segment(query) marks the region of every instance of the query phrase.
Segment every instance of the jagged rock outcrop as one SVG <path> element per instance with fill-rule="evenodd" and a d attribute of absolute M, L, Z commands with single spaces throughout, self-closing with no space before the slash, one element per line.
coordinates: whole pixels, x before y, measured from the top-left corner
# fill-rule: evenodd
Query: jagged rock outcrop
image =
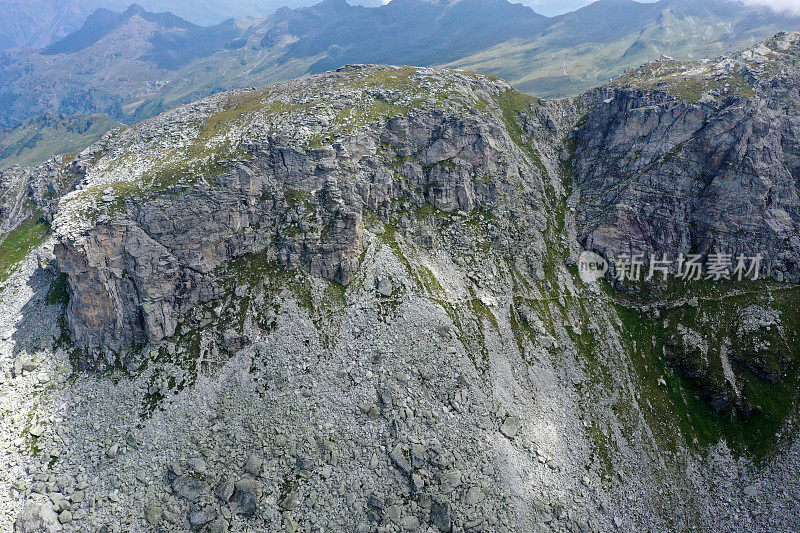
<path fill-rule="evenodd" d="M 37 212 L 48 222 L 52 221 L 60 196 L 72 189 L 76 183 L 76 176 L 67 174 L 64 170 L 62 158 L 58 157 L 34 169 L 26 167 L 13 166 L 6 169 L 0 170 L 0 235 L 8 233 Z"/>
<path fill-rule="evenodd" d="M 57 169 L 58 183 L 71 184 L 54 212 L 52 238 L 22 260 L 0 290 L 0 438 L 10 475 L 0 476 L 0 529 L 56 519 L 65 531 L 99 530 L 115 525 L 127 531 L 178 530 L 474 531 L 715 530 L 796 530 L 800 450 L 796 429 L 800 289 L 787 282 L 622 285 L 584 282 L 577 267 L 579 230 L 590 246 L 588 214 L 624 208 L 592 184 L 618 186 L 640 224 L 597 224 L 597 235 L 627 234 L 634 243 L 677 245 L 679 236 L 629 197 L 613 166 L 638 164 L 623 146 L 660 161 L 663 172 L 649 181 L 666 191 L 662 178 L 696 171 L 677 156 L 671 171 L 659 140 L 678 138 L 700 115 L 717 120 L 704 85 L 695 103 L 676 102 L 674 86 L 640 87 L 628 80 L 569 101 L 536 100 L 489 76 L 419 68 L 356 66 L 266 89 L 220 94 L 113 134 Z M 679 210 L 722 201 L 693 189 L 670 205 Z M 730 108 L 763 105 L 762 87 L 754 81 L 753 96 L 742 85 Z M 755 216 L 769 217 L 759 190 L 740 189 L 738 201 L 752 205 Z M 26 193 L 30 209 L 46 208 L 56 197 Z M 611 136 L 600 146 L 585 128 L 591 120 Z M 787 143 L 775 168 L 793 170 L 792 147 Z M 606 238 L 608 254 L 625 251 L 623 239 Z M 739 146 L 736 140 L 706 136 L 708 146 Z M 674 127 L 651 126 L 680 109 Z M 36 182 L 42 169 L 24 172 L 28 184 Z M 784 68 L 778 54 L 762 67 Z M 637 146 L 633 132 L 654 131 Z M 49 265 L 53 244 L 60 272 Z M 618 162 L 604 150 L 616 146 Z"/>
<path fill-rule="evenodd" d="M 64 198 L 56 224 L 60 241 L 55 250 L 74 292 L 67 319 L 79 345 L 114 353 L 134 345 L 157 344 L 174 333 L 180 316 L 198 303 L 220 295 L 213 272 L 231 259 L 262 250 L 283 264 L 347 285 L 358 267 L 365 213 L 386 221 L 391 214 L 428 206 L 447 212 L 489 209 L 513 213 L 530 231 L 527 243 L 514 248 L 531 270 L 541 274 L 547 209 L 557 209 L 555 198 L 545 199 L 550 180 L 571 161 L 577 187 L 567 204 L 575 210 L 582 245 L 612 258 L 625 254 L 727 253 L 765 256 L 762 274 L 797 281 L 800 255 L 797 141 L 800 131 L 796 94 L 797 34 L 783 34 L 753 50 L 715 61 L 683 63 L 665 59 L 630 72 L 618 81 L 573 101 L 518 100 L 508 85 L 494 78 L 438 70 L 358 66 L 257 91 L 241 91 L 219 95 L 162 115 L 104 139 L 80 160 L 83 184 Z M 532 143 L 535 159 L 525 159 L 526 143 Z M 498 226 L 510 225 L 501 215 Z"/>
<path fill-rule="evenodd" d="M 354 67 L 258 91 L 226 93 L 179 109 L 110 137 L 100 146 L 80 188 L 65 197 L 55 226 L 60 239 L 54 251 L 68 277 L 73 296 L 66 316 L 78 345 L 110 355 L 134 346 L 157 344 L 174 333 L 180 316 L 194 306 L 221 294 L 215 272 L 229 261 L 249 253 L 264 252 L 284 266 L 302 268 L 312 274 L 346 285 L 357 271 L 362 248 L 363 217 L 368 214 L 388 222 L 392 215 L 406 213 L 404 224 L 426 204 L 444 212 L 494 210 L 500 213 L 514 209 L 531 234 L 525 246 L 533 269 L 544 250 L 535 228 L 543 229 L 542 172 L 528 161 L 503 124 L 500 97 L 513 90 L 504 82 L 484 76 L 431 70 L 387 67 Z"/>
<path fill-rule="evenodd" d="M 581 242 L 587 247 L 615 258 L 622 254 L 669 255 L 674 259 L 680 253 L 765 254 L 762 274 L 793 281 L 800 280 L 800 197 L 798 193 L 800 124 L 798 69 L 800 65 L 800 35 L 783 34 L 753 49 L 713 61 L 678 62 L 667 59 L 651 63 L 627 73 L 623 78 L 584 97 L 590 109 L 574 135 L 575 147 L 574 166 L 580 197 L 577 206 Z"/>

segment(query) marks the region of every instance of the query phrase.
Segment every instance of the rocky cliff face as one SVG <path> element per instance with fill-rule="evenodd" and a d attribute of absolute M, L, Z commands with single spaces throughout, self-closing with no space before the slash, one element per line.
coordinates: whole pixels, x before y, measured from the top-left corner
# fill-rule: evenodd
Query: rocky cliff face
<path fill-rule="evenodd" d="M 0 476 L 0 528 L 90 530 L 112 523 L 130 531 L 167 530 L 499 531 L 680 530 L 693 528 L 791 531 L 796 524 L 800 448 L 794 438 L 800 293 L 796 284 L 797 108 L 794 62 L 800 36 L 782 35 L 754 50 L 711 63 L 651 63 L 612 84 L 572 100 L 536 100 L 489 76 L 436 69 L 359 65 L 262 89 L 220 94 L 111 134 L 72 160 L 5 174 L 5 228 L 20 227 L 19 204 L 52 220 L 52 241 L 22 263 L 0 292 L 0 407 L 25 416 L 0 416 L 0 444 L 6 445 L 13 479 Z M 757 252 L 768 246 L 767 279 L 745 284 L 583 283 L 574 263 L 583 248 L 607 254 L 704 251 Z"/>
<path fill-rule="evenodd" d="M 750 51 L 712 62 L 682 63 L 666 60 L 649 64 L 573 103 L 526 101 L 502 82 L 487 77 L 430 70 L 356 67 L 259 91 L 228 93 L 182 108 L 113 136 L 97 147 L 81 188 L 63 199 L 57 253 L 75 291 L 67 319 L 82 347 L 117 352 L 134 345 L 157 344 L 174 333 L 180 316 L 199 302 L 220 296 L 214 272 L 231 259 L 263 250 L 282 265 L 299 268 L 345 285 L 355 276 L 362 250 L 365 212 L 386 222 L 399 216 L 414 231 L 413 212 L 427 206 L 445 212 L 491 211 L 499 235 L 509 227 L 508 213 L 526 232 L 508 237 L 510 249 L 522 253 L 532 274 L 542 276 L 542 258 L 547 254 L 545 210 L 556 210 L 557 198 L 547 199 L 548 169 L 559 174 L 559 136 L 571 131 L 576 116 L 586 113 L 570 136 L 576 188 L 568 202 L 577 211 L 578 237 L 583 246 L 612 258 L 625 254 L 676 256 L 690 253 L 765 254 L 762 275 L 797 281 L 800 255 L 797 139 L 800 133 L 795 72 L 798 49 L 796 35 L 784 34 Z"/>
<path fill-rule="evenodd" d="M 5 234 L 15 229 L 25 220 L 35 215 L 43 217 L 48 223 L 52 221 L 60 197 L 74 187 L 79 179 L 76 174 L 67 171 L 65 166 L 69 165 L 69 161 L 64 161 L 59 158 L 35 169 L 15 166 L 0 171 L 0 234 Z"/>
<path fill-rule="evenodd" d="M 800 265 L 797 260 L 800 249 L 800 197 L 798 193 L 798 140 L 800 136 L 799 86 L 795 74 L 800 64 L 800 45 L 796 34 L 783 34 L 753 49 L 714 61 L 680 62 L 664 59 L 633 70 L 614 83 L 587 96 L 595 102 L 575 133 L 575 177 L 581 193 L 576 199 L 581 241 L 586 247 L 614 256 L 627 253 L 645 256 L 684 253 L 764 254 L 763 275 L 794 281 L 800 279 Z"/>
<path fill-rule="evenodd" d="M 347 286 L 358 270 L 366 216 L 397 223 L 406 230 L 420 230 L 415 213 L 428 207 L 440 213 L 491 212 L 498 220 L 494 228 L 498 247 L 526 249 L 531 268 L 541 268 L 544 222 L 544 170 L 530 163 L 505 126 L 501 104 L 511 95 L 530 106 L 533 102 L 500 81 L 484 76 L 419 69 L 384 67 L 351 67 L 336 72 L 259 91 L 225 93 L 136 126 L 108 139 L 98 150 L 80 188 L 64 198 L 56 229 L 60 237 L 55 253 L 69 278 L 73 296 L 67 319 L 80 345 L 112 354 L 136 345 L 157 344 L 174 334 L 180 317 L 199 303 L 220 296 L 217 269 L 246 254 L 261 253 L 280 263 Z M 522 233 L 506 234 L 512 209 Z"/>

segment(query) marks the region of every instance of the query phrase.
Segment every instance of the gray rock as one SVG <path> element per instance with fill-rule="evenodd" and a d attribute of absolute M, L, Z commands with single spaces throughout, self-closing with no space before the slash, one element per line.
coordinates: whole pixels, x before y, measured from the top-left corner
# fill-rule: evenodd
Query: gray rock
<path fill-rule="evenodd" d="M 219 518 L 206 526 L 209 533 L 228 533 L 229 529 L 229 525 L 227 521 L 223 518 Z"/>
<path fill-rule="evenodd" d="M 199 528 L 208 524 L 216 519 L 216 513 L 212 510 L 194 510 L 189 515 L 189 521 L 191 525 L 196 528 Z"/>
<path fill-rule="evenodd" d="M 507 416 L 503 422 L 500 428 L 501 433 L 507 437 L 512 438 L 516 436 L 520 428 L 520 421 L 518 417 L 512 416 Z"/>
<path fill-rule="evenodd" d="M 255 515 L 257 511 L 258 502 L 258 498 L 254 488 L 250 487 L 245 484 L 237 483 L 237 486 L 232 497 L 232 501 L 236 504 L 237 513 L 245 517 L 251 517 Z"/>
<path fill-rule="evenodd" d="M 199 458 L 192 458 L 187 461 L 187 468 L 192 472 L 199 474 L 204 474 L 207 469 L 207 464 L 203 459 Z"/>
<path fill-rule="evenodd" d="M 294 491 L 288 493 L 279 503 L 280 507 L 285 510 L 289 511 L 293 511 L 297 509 L 301 502 L 301 498 L 299 492 Z"/>
<path fill-rule="evenodd" d="M 37 503 L 27 503 L 15 521 L 14 525 L 16 533 L 45 533 L 60 532 L 62 528 L 57 517 L 50 506 Z"/>
<path fill-rule="evenodd" d="M 151 526 L 155 526 L 159 525 L 162 519 L 163 515 L 163 511 L 161 506 L 155 503 L 149 503 L 145 508 L 145 517 L 147 521 Z"/>
<path fill-rule="evenodd" d="M 215 488 L 214 492 L 216 497 L 222 501 L 226 502 L 231 499 L 235 490 L 235 484 L 233 478 L 228 478 L 221 481 Z"/>
<path fill-rule="evenodd" d="M 392 295 L 394 288 L 393 284 L 391 280 L 387 278 L 382 278 L 377 281 L 377 292 L 383 296 L 388 297 Z"/>
<path fill-rule="evenodd" d="M 386 518 L 390 521 L 396 524 L 400 523 L 400 520 L 402 516 L 402 506 L 396 505 L 391 505 L 386 508 L 385 513 Z"/>
<path fill-rule="evenodd" d="M 205 492 L 207 488 L 205 483 L 199 479 L 191 476 L 182 475 L 176 478 L 172 484 L 173 491 L 180 497 L 190 501 L 196 501 L 200 499 L 201 495 Z"/>
<path fill-rule="evenodd" d="M 393 463 L 405 473 L 409 474 L 413 468 L 408 457 L 409 453 L 408 448 L 398 443 L 390 452 L 390 457 Z"/>
<path fill-rule="evenodd" d="M 249 456 L 247 462 L 245 466 L 245 471 L 254 476 L 259 476 L 261 472 L 263 465 L 263 456 L 260 454 L 255 452 Z"/>
<path fill-rule="evenodd" d="M 410 515 L 406 515 L 401 519 L 400 524 L 406 531 L 417 531 L 420 525 L 419 520 L 416 516 Z"/>
<path fill-rule="evenodd" d="M 452 509 L 450 504 L 446 502 L 434 500 L 432 504 L 430 516 L 431 524 L 441 532 L 448 533 L 452 530 Z"/>
<path fill-rule="evenodd" d="M 468 506 L 473 507 L 479 503 L 484 500 L 484 495 L 482 491 L 479 487 L 471 487 L 468 491 L 465 498 L 465 502 Z"/>
<path fill-rule="evenodd" d="M 586 248 L 612 258 L 632 253 L 645 256 L 667 254 L 676 261 L 678 254 L 723 252 L 751 256 L 769 252 L 762 265 L 762 276 L 778 270 L 791 281 L 800 279 L 800 265 L 795 259 L 800 251 L 800 240 L 786 238 L 800 229 L 800 217 L 796 208 L 800 199 L 796 188 L 796 155 L 787 153 L 783 147 L 800 139 L 800 126 L 795 113 L 769 102 L 797 89 L 797 80 L 779 79 L 759 69 L 747 54 L 711 61 L 699 69 L 697 63 L 676 64 L 677 70 L 658 81 L 668 87 L 686 83 L 717 85 L 721 77 L 745 76 L 755 93 L 752 97 L 730 99 L 729 95 L 711 95 L 699 101 L 680 99 L 680 92 L 643 90 L 661 68 L 655 62 L 636 69 L 611 86 L 591 92 L 584 97 L 596 103 L 575 135 L 576 149 L 573 161 L 578 186 L 584 191 L 577 206 L 579 217 L 587 221 L 580 229 L 579 238 Z M 775 209 L 768 192 L 789 187 L 790 192 L 780 202 L 787 215 L 777 224 L 770 224 L 770 210 Z"/>
<path fill-rule="evenodd" d="M 302 470 L 309 472 L 315 470 L 316 466 L 316 461 L 311 458 L 299 457 L 296 461 L 297 466 Z"/>

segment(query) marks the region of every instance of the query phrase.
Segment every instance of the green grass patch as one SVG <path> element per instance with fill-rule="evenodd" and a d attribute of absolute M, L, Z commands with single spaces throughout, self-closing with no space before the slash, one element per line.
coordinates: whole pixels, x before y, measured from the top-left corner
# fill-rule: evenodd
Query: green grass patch
<path fill-rule="evenodd" d="M 48 292 L 46 296 L 45 300 L 48 305 L 66 305 L 69 301 L 69 296 L 67 284 L 67 275 L 64 273 L 59 273 L 51 282 Z"/>
<path fill-rule="evenodd" d="M 800 388 L 797 384 L 800 376 L 800 319 L 795 311 L 800 304 L 800 288 L 760 283 L 735 292 L 724 284 L 702 284 L 698 285 L 698 304 L 665 303 L 658 318 L 632 304 L 632 300 L 657 301 L 666 290 L 662 286 L 639 295 L 619 298 L 615 308 L 623 326 L 624 340 L 639 379 L 641 402 L 655 433 L 670 450 L 681 443 L 706 447 L 724 440 L 734 452 L 762 460 L 776 452 L 787 438 L 782 432 L 788 419 L 800 402 Z M 781 328 L 737 338 L 741 312 L 752 304 L 780 312 Z M 697 332 L 708 347 L 706 355 L 681 344 L 680 324 Z M 728 356 L 739 392 L 738 397 L 724 377 L 720 349 L 726 341 L 730 344 Z M 734 406 L 725 409 L 713 408 L 709 395 L 727 392 Z M 763 341 L 766 334 L 771 347 L 754 361 L 752 348 L 755 340 Z M 773 370 L 779 377 L 773 381 L 763 378 L 767 368 Z"/>
<path fill-rule="evenodd" d="M 34 249 L 43 243 L 50 230 L 50 225 L 40 219 L 41 213 L 37 212 L 23 222 L 15 229 L 5 235 L 0 243 L 0 282 L 6 281 L 16 268 L 17 264 L 21 261 Z"/>
<path fill-rule="evenodd" d="M 538 105 L 538 99 L 527 94 L 512 89 L 507 91 L 500 93 L 497 100 L 501 113 L 501 117 L 512 140 L 531 158 L 532 162 L 544 172 L 544 167 L 540 157 L 525 139 L 525 135 L 521 127 L 518 122 L 519 114 L 528 112 L 532 106 Z"/>

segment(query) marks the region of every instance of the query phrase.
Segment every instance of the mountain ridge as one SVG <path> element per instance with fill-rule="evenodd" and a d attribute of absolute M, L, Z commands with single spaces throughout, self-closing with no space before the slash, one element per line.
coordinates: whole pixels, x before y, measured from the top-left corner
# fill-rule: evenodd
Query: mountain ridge
<path fill-rule="evenodd" d="M 497 0 L 489 7 L 476 0 L 453 3 L 395 2 L 374 9 L 337 2 L 293 10 L 287 8 L 260 20 L 228 21 L 208 28 L 135 15 L 127 18 L 125 30 L 111 31 L 98 43 L 89 28 L 61 46 L 69 51 L 93 41 L 91 57 L 80 49 L 71 54 L 43 54 L 33 51 L 0 52 L 0 103 L 0 124 L 9 127 L 29 117 L 45 113 L 84 114 L 104 111 L 114 119 L 128 124 L 217 91 L 269 83 L 335 68 L 348 63 L 389 63 L 440 66 L 493 73 L 510 80 L 523 91 L 542 96 L 577 94 L 622 73 L 627 68 L 662 55 L 687 58 L 719 54 L 749 45 L 778 31 L 798 26 L 800 19 L 776 15 L 770 11 L 721 0 L 705 0 L 720 16 L 697 17 L 702 8 L 672 0 L 638 5 L 633 16 L 622 3 L 593 4 L 574 13 L 551 18 L 536 15 L 530 8 Z M 113 68 L 96 57 L 122 54 Z M 33 87 L 45 87 L 47 97 L 34 95 Z"/>
<path fill-rule="evenodd" d="M 800 33 L 781 33 L 753 47 L 713 60 L 679 61 L 661 57 L 575 98 L 539 99 L 523 94 L 496 76 L 438 68 L 358 64 L 265 87 L 218 93 L 109 134 L 79 154 L 55 158 L 38 167 L 0 170 L 0 257 L 14 259 L 0 263 L 0 408 L 20 416 L 0 416 L 0 435 L 13 476 L 0 476 L 0 528 L 87 530 L 117 524 L 137 533 L 160 528 L 271 531 L 305 527 L 339 531 L 391 531 L 680 530 L 792 531 L 799 517 L 794 495 L 800 463 L 797 423 L 800 329 L 800 198 L 796 187 L 800 162 Z M 624 279 L 622 254 L 759 254 L 761 279 L 699 280 Z M 581 274 L 581 255 L 589 250 L 610 263 L 607 277 L 587 282 Z"/>

